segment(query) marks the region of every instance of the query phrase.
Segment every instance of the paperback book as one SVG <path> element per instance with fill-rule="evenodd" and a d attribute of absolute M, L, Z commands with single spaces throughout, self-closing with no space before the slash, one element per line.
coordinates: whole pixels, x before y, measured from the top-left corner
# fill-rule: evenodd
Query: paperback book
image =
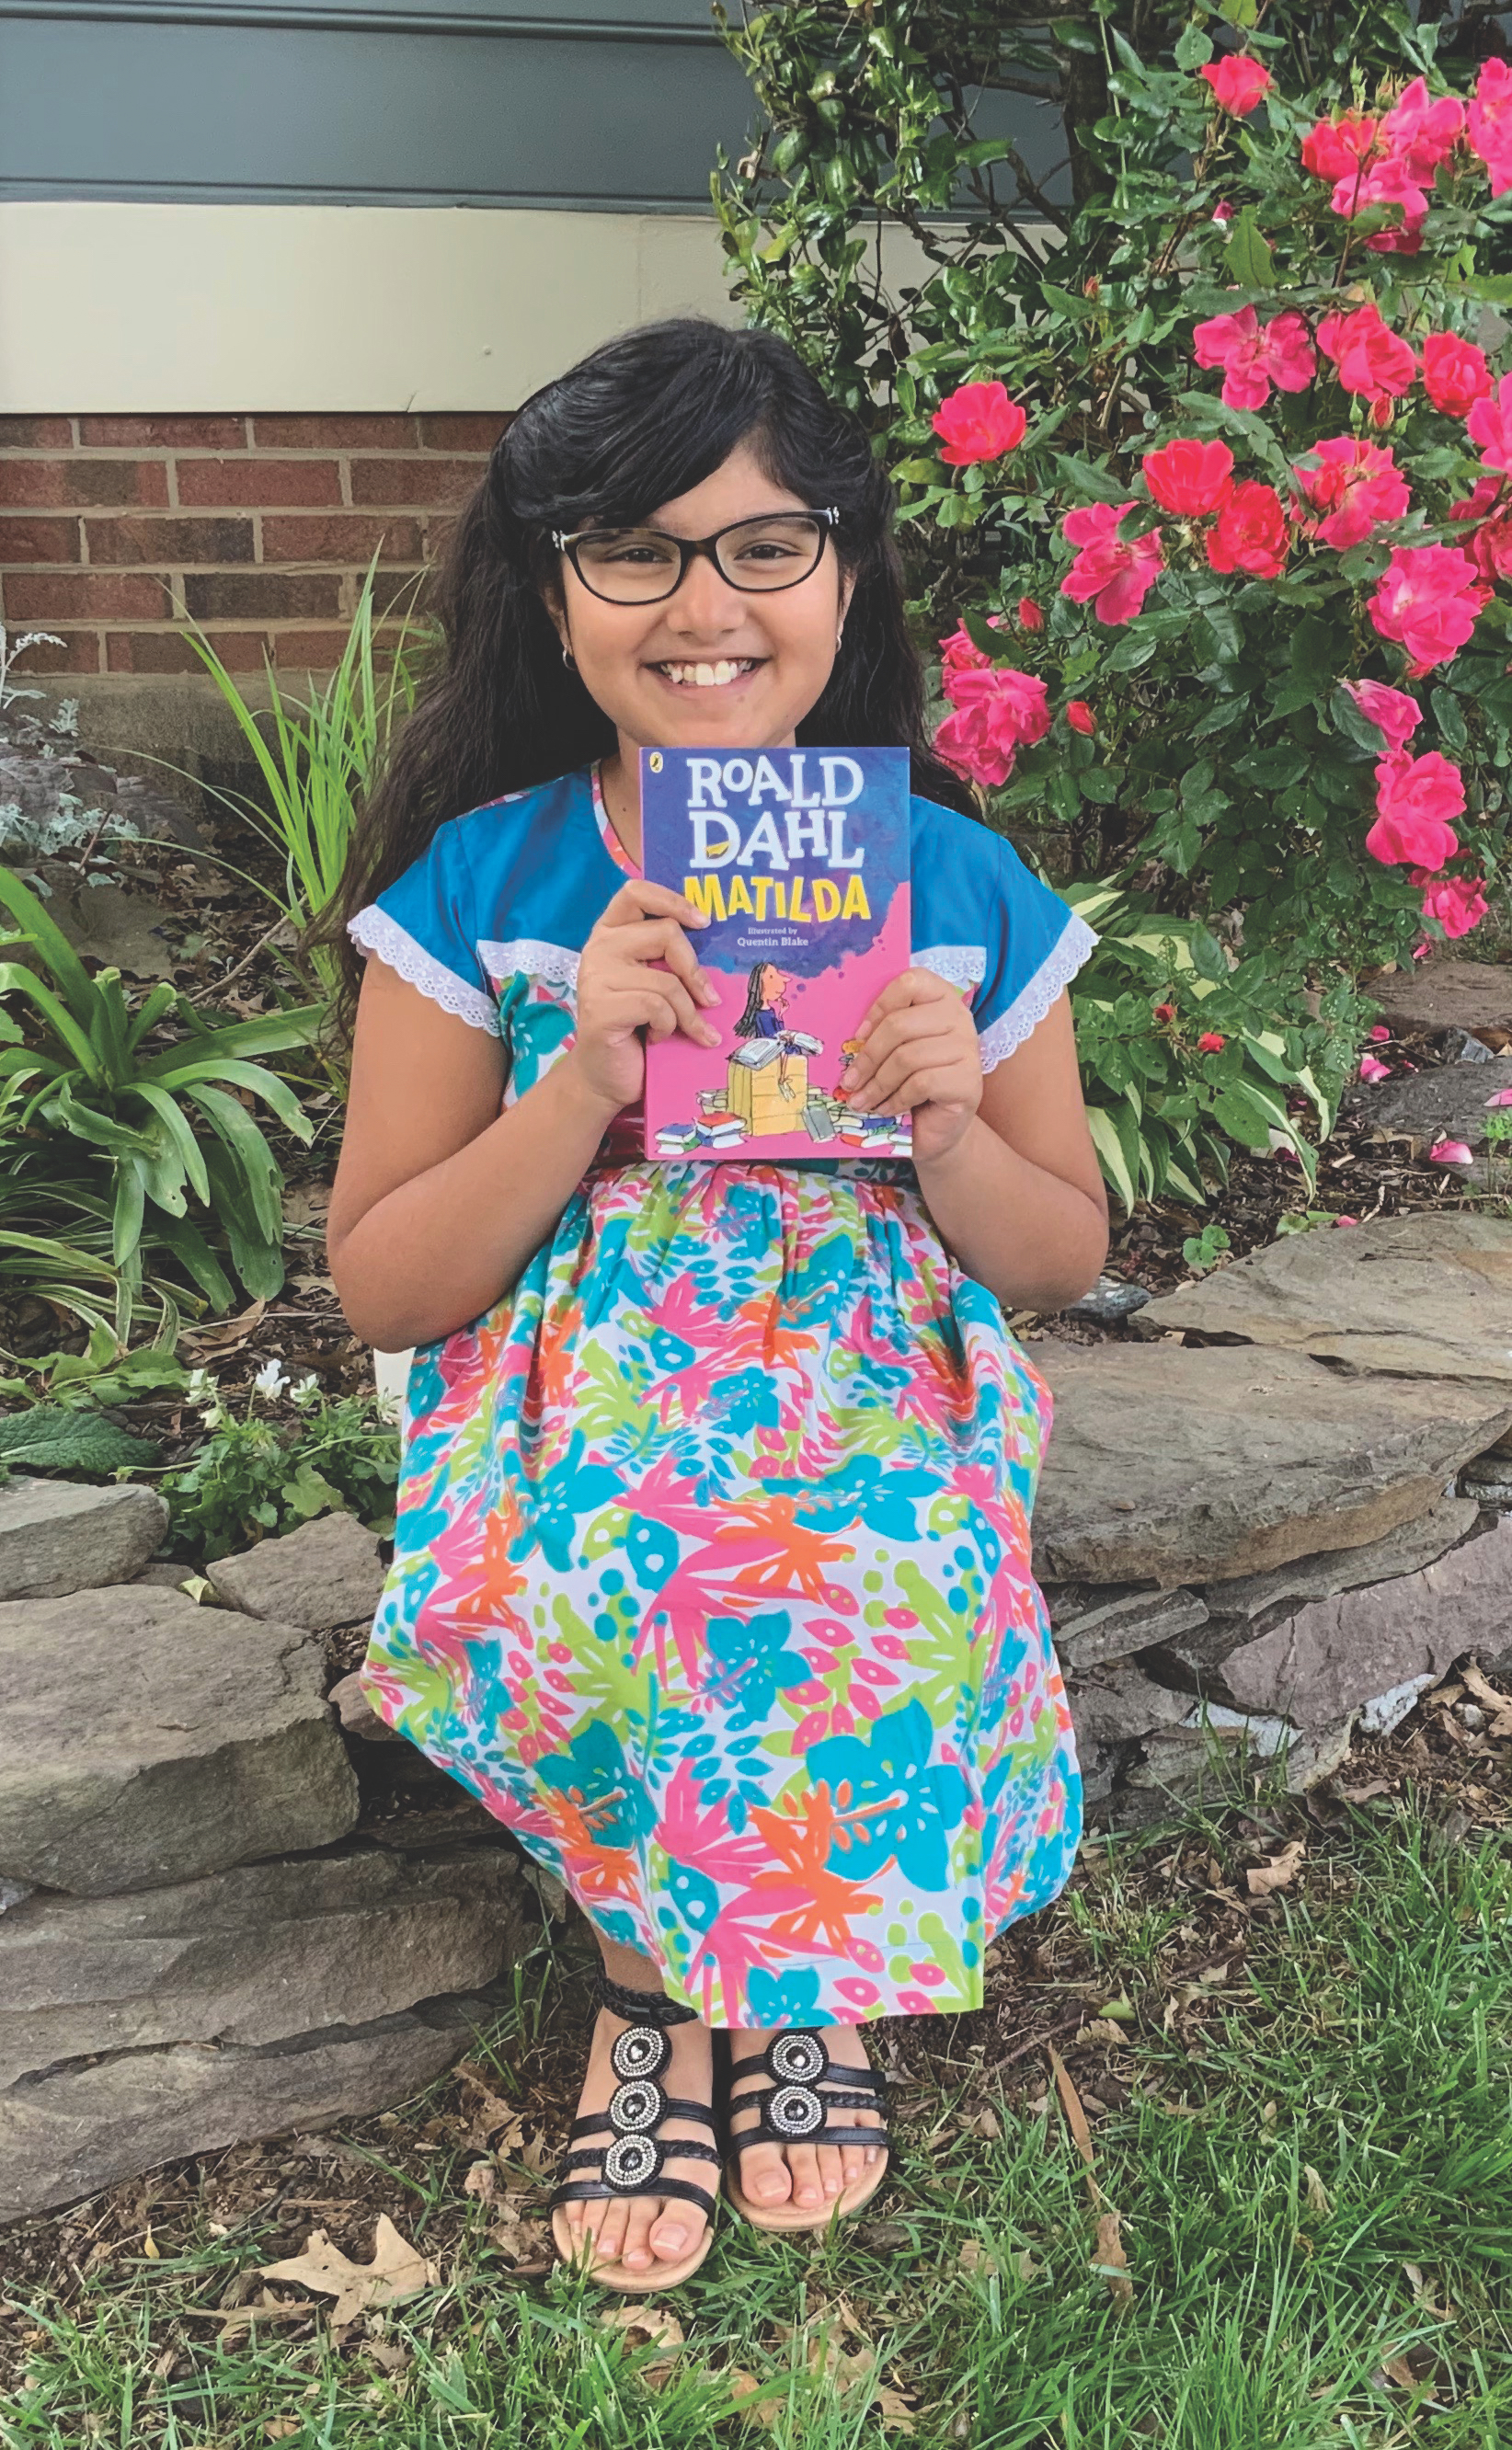
<path fill-rule="evenodd" d="M 839 1092 L 857 1030 L 880 991 L 910 962 L 909 756 L 903 748 L 722 752 L 670 749 L 641 749 L 642 866 L 646 877 L 683 892 L 710 921 L 694 938 L 700 962 L 720 991 L 720 1003 L 702 1008 L 721 1042 L 703 1048 L 681 1034 L 647 1046 L 645 1104 L 647 1154 L 664 1158 L 908 1157 L 912 1117 L 852 1114 Z"/>

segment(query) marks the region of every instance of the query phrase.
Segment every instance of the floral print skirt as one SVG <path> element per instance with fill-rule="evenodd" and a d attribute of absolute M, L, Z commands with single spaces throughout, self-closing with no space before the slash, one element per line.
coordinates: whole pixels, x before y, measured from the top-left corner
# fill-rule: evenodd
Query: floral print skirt
<path fill-rule="evenodd" d="M 591 1172 L 510 1295 L 470 1327 L 417 1353 L 410 1377 L 396 1548 L 363 1675 L 376 1710 L 481 1800 L 567 1887 L 600 1932 L 656 1959 L 667 1991 L 714 2025 L 824 2024 L 978 2007 L 988 1942 L 1062 1891 L 1081 1835 L 1081 1788 L 1070 1715 L 1030 1557 L 1030 1511 L 1051 1404 L 991 1294 L 945 1254 L 910 1171 L 692 1162 Z"/>

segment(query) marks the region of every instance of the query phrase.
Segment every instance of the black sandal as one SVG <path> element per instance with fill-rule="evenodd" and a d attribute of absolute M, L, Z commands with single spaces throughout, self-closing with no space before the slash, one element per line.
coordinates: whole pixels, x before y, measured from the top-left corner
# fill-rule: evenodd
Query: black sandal
<path fill-rule="evenodd" d="M 874 2195 L 889 2172 L 890 2149 L 885 2078 L 877 2070 L 834 2066 L 818 2029 L 792 2027 L 773 2035 L 763 2054 L 737 2061 L 731 2053 L 725 2128 L 728 2149 L 725 2176 L 726 2191 L 742 2217 L 760 2229 L 784 2230 L 826 2226 L 833 2217 L 853 2215 Z M 802 2211 L 791 2203 L 758 2207 L 743 2192 L 738 2176 L 741 2151 L 757 2142 L 769 2140 L 781 2144 L 812 2140 L 815 2144 L 880 2149 L 880 2163 L 818 2211 Z M 829 2125 L 831 2110 L 874 2110 L 881 2123 L 875 2128 Z M 732 2121 L 746 2109 L 758 2111 L 757 2123 L 737 2134 Z M 733 2089 L 746 2078 L 766 2079 L 761 2089 L 739 2093 Z"/>
<path fill-rule="evenodd" d="M 630 2271 L 614 2258 L 589 2264 L 591 2278 L 611 2289 L 647 2292 L 679 2285 L 700 2267 L 711 2246 L 716 2195 L 690 2181 L 661 2175 L 667 2159 L 694 2158 L 720 2165 L 719 2131 L 712 2107 L 668 2095 L 659 2080 L 671 2056 L 666 2028 L 696 2019 L 696 2012 L 658 1993 L 630 1990 L 613 1983 L 600 1971 L 593 1987 L 592 2005 L 626 2020 L 628 2029 L 614 2039 L 610 2056 L 618 2083 L 606 2110 L 578 2116 L 570 2129 L 570 2143 L 609 2130 L 611 2140 L 567 2152 L 550 2207 L 553 2238 L 564 2263 L 581 2262 L 590 2232 L 572 2232 L 560 2208 L 570 2202 L 652 2195 L 688 2200 L 704 2212 L 707 2226 L 696 2248 L 679 2264 L 655 2263 L 647 2271 Z M 706 2124 L 716 2143 L 677 2140 L 663 2144 L 655 2132 L 668 2116 Z M 591 2178 L 568 2175 L 580 2168 L 597 2171 Z"/>

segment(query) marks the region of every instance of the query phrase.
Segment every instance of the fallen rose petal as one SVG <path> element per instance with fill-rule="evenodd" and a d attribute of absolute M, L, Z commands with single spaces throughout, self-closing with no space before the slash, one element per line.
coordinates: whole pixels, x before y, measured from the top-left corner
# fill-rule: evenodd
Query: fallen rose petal
<path fill-rule="evenodd" d="M 1487 1110 L 1512 1106 L 1512 1084 L 1498 1091 L 1484 1102 Z"/>
<path fill-rule="evenodd" d="M 1365 1055 L 1361 1060 L 1359 1067 L 1359 1077 L 1366 1081 L 1373 1083 L 1391 1078 L 1390 1067 L 1370 1055 Z"/>
<path fill-rule="evenodd" d="M 1354 1215 L 1340 1214 L 1334 1219 L 1335 1228 L 1348 1228 L 1358 1226 L 1359 1220 Z"/>
<path fill-rule="evenodd" d="M 1434 1144 L 1429 1153 L 1429 1161 L 1436 1164 L 1452 1167 L 1472 1165 L 1473 1157 L 1470 1148 L 1462 1141 L 1444 1139 Z"/>
<path fill-rule="evenodd" d="M 1374 1024 L 1368 1033 L 1371 1040 L 1376 1042 L 1386 1042 L 1390 1040 L 1391 1032 L 1388 1026 L 1385 1024 Z"/>

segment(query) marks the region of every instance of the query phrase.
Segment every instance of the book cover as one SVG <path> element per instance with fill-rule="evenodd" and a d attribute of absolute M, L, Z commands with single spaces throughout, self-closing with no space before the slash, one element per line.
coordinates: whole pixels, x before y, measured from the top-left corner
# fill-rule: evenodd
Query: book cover
<path fill-rule="evenodd" d="M 710 924 L 692 935 L 701 963 L 721 992 L 703 1016 L 722 1033 L 718 1047 L 703 1048 L 680 1034 L 646 1048 L 646 1147 L 650 1157 L 728 1159 L 910 1155 L 911 1115 L 853 1115 L 839 1097 L 840 1080 L 859 1025 L 878 994 L 911 961 L 908 751 L 900 748 L 722 752 L 675 749 L 641 749 L 642 866 L 646 877 L 677 889 L 709 915 Z"/>

